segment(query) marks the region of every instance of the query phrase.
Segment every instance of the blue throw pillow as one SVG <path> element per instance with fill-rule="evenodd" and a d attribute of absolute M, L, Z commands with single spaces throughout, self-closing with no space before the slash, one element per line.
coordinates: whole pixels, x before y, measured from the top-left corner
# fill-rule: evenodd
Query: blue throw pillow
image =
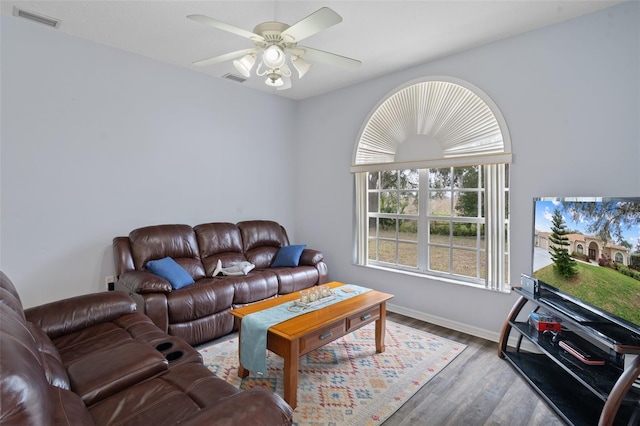
<path fill-rule="evenodd" d="M 188 272 L 170 257 L 164 257 L 166 258 L 147 262 L 146 267 L 149 271 L 163 278 L 169 282 L 174 289 L 179 289 L 194 283 L 193 279 Z"/>
<path fill-rule="evenodd" d="M 298 267 L 300 258 L 303 251 L 306 247 L 306 245 L 288 245 L 290 246 L 281 247 L 277 253 L 273 262 L 270 267 Z"/>

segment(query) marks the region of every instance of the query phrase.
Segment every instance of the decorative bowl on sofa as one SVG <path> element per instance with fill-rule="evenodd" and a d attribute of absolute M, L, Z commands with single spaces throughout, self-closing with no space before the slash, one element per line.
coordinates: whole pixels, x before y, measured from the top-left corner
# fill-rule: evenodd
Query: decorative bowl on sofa
<path fill-rule="evenodd" d="M 163 331 L 182 338 L 193 345 L 214 339 L 233 331 L 235 324 L 229 309 L 328 282 L 328 271 L 321 252 L 306 247 L 301 253 L 298 262 L 285 266 L 271 267 L 279 252 L 291 247 L 286 231 L 278 222 L 256 220 L 234 223 L 220 222 L 201 224 L 194 227 L 187 225 L 160 225 L 144 227 L 131 231 L 128 237 L 116 237 L 113 241 L 117 280 L 116 289 L 127 292 L 138 304 L 139 308 Z M 187 273 L 193 283 L 182 287 L 175 285 L 148 270 L 148 262 L 171 258 Z M 256 266 L 246 275 L 213 276 L 219 260 L 224 268 L 243 262 L 248 262 Z"/>

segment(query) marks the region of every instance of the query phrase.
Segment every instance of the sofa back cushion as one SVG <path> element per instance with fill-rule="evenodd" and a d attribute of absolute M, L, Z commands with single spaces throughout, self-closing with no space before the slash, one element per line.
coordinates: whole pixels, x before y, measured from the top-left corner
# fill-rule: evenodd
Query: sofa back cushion
<path fill-rule="evenodd" d="M 218 259 L 222 262 L 222 267 L 228 267 L 232 264 L 244 261 L 247 261 L 243 251 L 243 244 L 240 230 L 234 223 L 219 222 L 198 225 L 194 228 L 200 253 L 199 252 L 207 276 L 211 276 L 216 267 Z"/>
<path fill-rule="evenodd" d="M 279 248 L 290 244 L 285 230 L 279 223 L 272 221 L 265 221 L 255 220 L 239 222 L 237 225 L 241 233 L 245 255 L 248 261 L 255 265 L 259 269 L 269 267 Z"/>
<path fill-rule="evenodd" d="M 136 270 L 145 270 L 146 263 L 151 260 L 158 260 L 167 257 L 171 257 L 191 275 L 193 279 L 197 280 L 205 276 L 204 268 L 200 259 L 198 246 L 194 230 L 188 225 L 156 225 L 136 229 L 129 234 L 134 263 Z"/>
<path fill-rule="evenodd" d="M 0 386 L 2 409 L 2 421 L 8 424 L 48 424 L 53 413 L 50 403 L 48 390 L 49 384 L 45 375 L 37 345 L 28 329 L 27 324 L 6 305 L 0 303 L 0 365 Z"/>
<path fill-rule="evenodd" d="M 19 295 L 15 287 L 12 282 L 4 272 L 0 271 L 0 303 L 4 304 L 10 310 L 24 321 L 25 319 L 23 308 Z"/>
<path fill-rule="evenodd" d="M 5 338 L 10 338 L 14 344 L 17 343 L 25 351 L 31 355 L 22 361 L 31 368 L 40 370 L 40 373 L 44 373 L 46 379 L 50 384 L 69 390 L 69 382 L 67 374 L 62 364 L 58 351 L 47 334 L 39 327 L 27 321 L 17 292 L 12 282 L 4 273 L 0 271 L 0 332 L 3 337 L 1 345 L 5 343 Z M 3 355 L 7 348 L 2 347 Z M 13 353 L 9 358 L 14 357 Z M 0 369 L 3 375 L 4 370 Z"/>
<path fill-rule="evenodd" d="M 31 323 L 27 323 L 28 329 L 36 342 L 41 364 L 48 382 L 52 385 L 68 390 L 70 389 L 70 381 L 58 350 L 49 337 L 42 329 Z"/>

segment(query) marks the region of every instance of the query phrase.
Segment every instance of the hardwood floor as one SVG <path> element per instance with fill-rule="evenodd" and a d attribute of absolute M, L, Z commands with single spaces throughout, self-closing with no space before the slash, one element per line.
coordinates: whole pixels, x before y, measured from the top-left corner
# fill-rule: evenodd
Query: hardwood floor
<path fill-rule="evenodd" d="M 467 348 L 441 372 L 423 387 L 395 413 L 383 423 L 383 426 L 435 425 L 439 426 L 450 425 L 474 426 L 479 425 L 561 425 L 565 424 L 555 413 L 508 363 L 498 357 L 498 344 L 470 335 L 454 331 L 388 311 L 387 316 L 389 320 L 416 328 L 442 337 L 466 344 Z"/>

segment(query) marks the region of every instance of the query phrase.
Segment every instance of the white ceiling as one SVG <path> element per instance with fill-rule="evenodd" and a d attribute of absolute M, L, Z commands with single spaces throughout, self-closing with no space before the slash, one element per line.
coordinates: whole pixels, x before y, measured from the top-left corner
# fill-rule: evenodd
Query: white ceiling
<path fill-rule="evenodd" d="M 193 66 L 192 62 L 253 46 L 249 40 L 187 19 L 188 14 L 203 14 L 250 31 L 260 22 L 275 20 L 292 25 L 321 7 L 330 7 L 343 17 L 343 22 L 304 40 L 303 45 L 362 60 L 362 67 L 355 73 L 316 63 L 300 81 L 294 71 L 291 89 L 277 92 L 264 84 L 264 77 L 253 76 L 242 84 L 231 81 L 227 84 L 239 84 L 292 99 L 304 99 L 494 41 L 565 20 L 620 3 L 616 1 L 533 0 L 411 1 L 400 0 L 386 1 L 160 1 L 87 0 L 83 1 L 20 1 L 0 0 L 0 12 L 4 15 L 13 15 L 15 7 L 61 20 L 58 31 L 219 78 L 228 73 L 238 74 L 231 62 L 202 67 Z"/>

